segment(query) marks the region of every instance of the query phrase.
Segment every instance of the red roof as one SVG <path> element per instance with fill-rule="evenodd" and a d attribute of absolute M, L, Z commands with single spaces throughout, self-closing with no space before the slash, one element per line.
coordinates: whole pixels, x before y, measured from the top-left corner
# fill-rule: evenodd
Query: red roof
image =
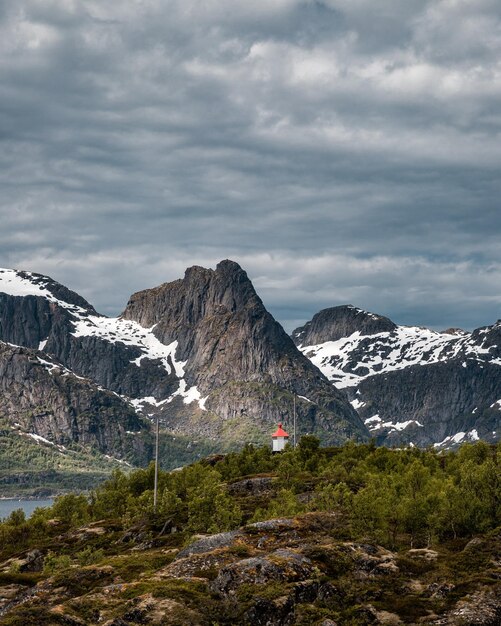
<path fill-rule="evenodd" d="M 282 429 L 282 423 L 280 423 L 279 422 L 277 431 L 274 434 L 273 432 L 272 438 L 283 437 L 288 438 L 289 436 L 287 432 Z"/>

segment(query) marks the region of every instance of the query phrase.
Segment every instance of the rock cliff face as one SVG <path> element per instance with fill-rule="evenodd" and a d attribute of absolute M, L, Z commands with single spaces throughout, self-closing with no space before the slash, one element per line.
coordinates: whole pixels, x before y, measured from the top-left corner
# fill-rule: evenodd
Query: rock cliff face
<path fill-rule="evenodd" d="M 220 441 L 222 447 L 253 441 L 267 441 L 271 427 L 280 419 L 291 425 L 293 409 L 293 393 L 297 394 L 298 432 L 317 432 L 329 443 L 342 442 L 347 438 L 365 439 L 368 432 L 343 392 L 336 389 L 318 369 L 300 352 L 282 328 L 266 310 L 246 274 L 235 262 L 224 261 L 213 270 L 196 267 L 188 269 L 184 278 L 134 295 L 120 318 L 110 318 L 100 315 L 84 299 L 47 277 L 13 270 L 0 270 L 0 340 L 43 352 L 51 363 L 76 376 L 87 378 L 106 390 L 120 395 L 107 395 L 121 406 L 126 420 L 132 415 L 158 416 L 169 432 Z M 69 417 L 61 420 L 64 435 L 85 440 L 87 428 L 96 434 L 96 425 L 79 418 L 82 430 L 71 428 Z M 83 415 L 76 397 L 66 396 L 68 416 Z M 37 394 L 44 395 L 39 386 L 24 398 L 26 411 L 30 402 L 37 407 Z M 60 422 L 48 420 L 54 440 Z M 102 434 L 100 446 L 105 447 L 108 434 Z M 28 370 L 25 379 L 30 382 L 34 371 Z M 14 412 L 13 403 L 4 410 Z M 22 395 L 22 384 L 17 391 Z"/>
<path fill-rule="evenodd" d="M 310 323 L 294 331 L 293 338 L 302 351 L 338 386 L 344 388 L 371 433 L 381 443 L 388 445 L 412 444 L 422 446 L 450 447 L 465 441 L 474 441 L 480 438 L 490 441 L 497 441 L 501 428 L 501 347 L 501 322 L 467 333 L 456 328 L 440 333 L 424 328 L 398 326 L 386 318 L 374 315 L 351 306 L 344 306 L 325 310 L 316 315 Z"/>
<path fill-rule="evenodd" d="M 55 361 L 41 352 L 0 342 L 0 417 L 5 418 L 14 426 L 29 434 L 35 439 L 42 438 L 56 445 L 62 446 L 77 443 L 114 457 L 134 461 L 151 455 L 145 451 L 145 444 L 141 437 L 133 436 L 145 429 L 145 424 L 128 404 L 114 394 L 103 390 L 89 380 L 78 378 Z"/>

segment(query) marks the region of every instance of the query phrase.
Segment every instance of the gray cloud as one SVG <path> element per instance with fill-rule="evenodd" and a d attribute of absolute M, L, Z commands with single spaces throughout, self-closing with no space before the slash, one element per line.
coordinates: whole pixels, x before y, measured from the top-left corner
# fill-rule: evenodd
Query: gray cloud
<path fill-rule="evenodd" d="M 273 314 L 290 330 L 322 307 L 349 302 L 389 315 L 399 322 L 471 328 L 500 318 L 500 191 L 501 5 L 494 0 L 459 1 L 337 0 L 254 0 L 251 4 L 229 0 L 125 0 L 115 4 L 100 0 L 21 0 L 15 3 L 0 0 L 0 185 L 0 264 L 47 273 L 87 296 L 104 313 L 120 312 L 130 292 L 176 278 L 192 263 L 213 266 L 223 257 L 241 261 Z"/>

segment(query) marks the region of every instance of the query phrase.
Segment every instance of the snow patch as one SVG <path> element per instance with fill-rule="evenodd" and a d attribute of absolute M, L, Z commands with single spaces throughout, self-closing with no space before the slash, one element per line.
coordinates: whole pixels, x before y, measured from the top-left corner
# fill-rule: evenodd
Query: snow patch
<path fill-rule="evenodd" d="M 205 404 L 208 399 L 208 396 L 202 397 L 196 386 L 193 386 L 187 389 L 186 381 L 182 378 L 179 382 L 179 387 L 172 395 L 162 400 L 157 400 L 152 396 L 128 400 L 137 410 L 144 410 L 145 405 L 150 405 L 158 408 L 170 403 L 177 397 L 181 397 L 184 404 L 190 404 L 193 402 L 198 402 L 199 406 L 202 410 L 206 410 Z"/>
<path fill-rule="evenodd" d="M 44 443 L 52 446 L 57 445 L 52 442 L 39 435 L 32 433 L 26 433 L 29 437 L 33 439 L 38 443 Z"/>
<path fill-rule="evenodd" d="M 143 358 L 159 360 L 168 374 L 175 373 L 176 377 L 183 378 L 185 362 L 177 361 L 175 355 L 179 342 L 175 341 L 167 345 L 163 344 L 153 333 L 154 326 L 150 328 L 144 328 L 136 322 L 119 318 L 108 318 L 100 316 L 87 314 L 83 316 L 75 316 L 73 337 L 95 337 L 113 343 L 119 342 L 129 347 L 136 348 L 141 352 L 140 356 L 130 361 L 139 367 Z"/>
<path fill-rule="evenodd" d="M 132 467 L 131 464 L 126 461 L 122 459 L 116 458 L 109 455 L 104 455 L 104 457 L 108 459 L 119 463 L 123 465 L 125 465 L 129 467 Z"/>
<path fill-rule="evenodd" d="M 55 370 L 60 370 L 60 367 L 57 365 L 40 357 L 37 356 L 37 359 L 42 366 L 43 366 L 51 373 Z"/>
<path fill-rule="evenodd" d="M 33 433 L 21 433 L 31 438 L 36 441 L 38 445 L 43 444 L 49 445 L 57 450 L 57 451 L 65 456 L 67 456 L 65 453 L 69 452 L 66 447 L 60 444 L 57 444 L 37 434 Z"/>
<path fill-rule="evenodd" d="M 208 399 L 209 396 L 205 396 L 205 397 L 199 399 L 198 402 L 200 408 L 205 411 L 207 410 L 206 407 L 206 403 Z"/>
<path fill-rule="evenodd" d="M 406 429 L 409 425 L 414 424 L 420 427 L 424 427 L 419 421 L 415 420 L 410 420 L 403 422 L 392 423 L 391 421 L 383 422 L 378 413 L 377 414 L 369 418 L 364 421 L 364 424 L 367 425 L 370 431 L 381 430 L 379 429 L 387 428 L 391 431 L 401 431 Z"/>
<path fill-rule="evenodd" d="M 47 290 L 43 281 L 38 282 L 34 282 L 20 275 L 16 270 L 0 268 L 0 291 L 9 295 L 18 297 L 35 296 L 47 298 L 52 301 L 56 300 L 52 293 Z M 29 272 L 24 272 L 28 277 L 33 275 Z"/>
<path fill-rule="evenodd" d="M 369 335 L 362 335 L 359 330 L 346 337 L 316 345 L 300 347 L 301 351 L 339 388 L 344 388 L 357 386 L 368 377 L 404 369 L 408 367 L 443 362 L 459 356 L 481 363 L 487 362 L 496 365 L 501 365 L 501 359 L 493 357 L 494 346 L 485 346 L 486 334 L 491 328 L 490 326 L 481 338 L 468 333 L 456 334 L 445 334 L 421 327 L 399 326 L 395 330 Z M 467 368 L 467 361 L 463 360 L 462 366 Z"/>
<path fill-rule="evenodd" d="M 356 398 L 350 402 L 350 403 L 356 411 L 357 410 L 362 407 L 365 406 L 365 402 L 362 401 L 357 398 Z"/>
<path fill-rule="evenodd" d="M 472 429 L 468 434 L 469 437 L 471 441 L 478 441 L 479 439 L 478 433 L 476 429 Z"/>
<path fill-rule="evenodd" d="M 72 376 L 77 379 L 82 380 L 89 380 L 85 378 L 76 374 L 72 371 L 65 367 L 61 364 L 49 361 L 37 356 L 36 358 L 40 364 L 52 374 L 55 371 L 61 372 L 63 376 Z M 108 391 L 101 387 L 97 387 L 104 391 Z"/>
<path fill-rule="evenodd" d="M 438 443 L 433 444 L 435 448 L 442 447 L 446 447 L 447 445 L 456 444 L 460 443 L 465 438 L 466 434 L 465 432 L 459 432 L 454 435 L 450 436 L 447 437 L 440 442 Z"/>
<path fill-rule="evenodd" d="M 165 399 L 161 401 L 158 401 L 152 396 L 145 397 L 136 399 L 130 399 L 130 403 L 137 409 L 143 410 L 145 404 L 151 405 L 155 407 L 159 407 L 169 402 L 170 398 Z"/>
<path fill-rule="evenodd" d="M 86 315 L 87 311 L 81 307 L 61 300 L 54 296 L 48 287 L 52 282 L 47 277 L 37 276 L 31 272 L 20 272 L 16 270 L 0 268 L 0 292 L 5 293 L 11 296 L 22 297 L 31 296 L 42 297 L 55 304 L 70 311 L 72 313 L 78 315 Z"/>
<path fill-rule="evenodd" d="M 179 389 L 169 398 L 172 399 L 179 396 L 183 398 L 183 404 L 190 404 L 194 402 L 198 402 L 199 406 L 202 410 L 205 410 L 205 404 L 207 397 L 203 398 L 195 385 L 187 389 L 186 381 L 182 379 L 179 384 Z"/>
<path fill-rule="evenodd" d="M 459 432 L 454 435 L 447 437 L 442 441 L 438 443 L 433 444 L 435 448 L 453 446 L 451 445 L 463 443 L 466 439 L 473 442 L 480 440 L 478 433 L 476 429 L 472 429 L 471 431 L 465 432 Z"/>
<path fill-rule="evenodd" d="M 409 425 L 414 424 L 419 427 L 424 427 L 421 423 L 416 420 L 408 420 L 408 421 L 397 423 L 385 422 L 380 425 L 381 428 L 389 428 L 393 430 L 401 431 L 406 429 Z"/>
<path fill-rule="evenodd" d="M 312 401 L 308 398 L 304 396 L 300 395 L 297 396 L 297 397 L 309 403 L 312 403 L 313 405 L 313 401 Z"/>

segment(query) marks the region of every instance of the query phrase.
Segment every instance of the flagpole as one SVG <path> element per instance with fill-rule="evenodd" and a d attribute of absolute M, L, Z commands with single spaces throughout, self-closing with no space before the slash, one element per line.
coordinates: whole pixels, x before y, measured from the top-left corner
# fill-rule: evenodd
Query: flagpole
<path fill-rule="evenodd" d="M 153 504 L 154 514 L 156 514 L 157 510 L 157 503 L 158 481 L 158 471 L 159 449 L 159 416 L 157 412 L 156 425 L 156 431 L 155 454 L 155 461 L 154 484 L 154 500 Z"/>

